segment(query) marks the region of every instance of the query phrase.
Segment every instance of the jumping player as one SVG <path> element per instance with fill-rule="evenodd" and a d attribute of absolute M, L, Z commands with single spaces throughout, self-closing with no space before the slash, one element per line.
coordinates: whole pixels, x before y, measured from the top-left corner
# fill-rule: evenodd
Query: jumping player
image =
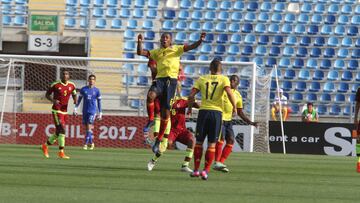
<path fill-rule="evenodd" d="M 355 131 L 353 137 L 355 137 L 357 141 L 356 142 L 356 152 L 358 160 L 357 161 L 357 172 L 360 173 L 360 124 L 358 118 L 358 114 L 360 107 L 360 88 L 358 88 L 356 94 L 356 103 L 355 108 L 354 123 Z"/>
<path fill-rule="evenodd" d="M 58 140 L 59 148 L 58 157 L 64 159 L 69 159 L 70 157 L 65 155 L 64 151 L 65 143 L 65 126 L 67 121 L 68 115 L 67 109 L 70 96 L 71 94 L 75 105 L 77 102 L 76 91 L 75 84 L 69 81 L 70 77 L 70 71 L 64 70 L 61 76 L 61 80 L 53 83 L 51 85 L 48 89 L 45 95 L 46 98 L 53 103 L 52 109 L 52 113 L 56 129 L 55 135 L 54 133 L 47 139 L 46 143 L 42 144 L 42 150 L 45 157 L 49 158 L 48 150 L 48 146 L 53 144 Z M 50 96 L 53 94 L 53 97 Z"/>
<path fill-rule="evenodd" d="M 90 150 L 93 150 L 95 145 L 93 141 L 93 133 L 94 123 L 96 116 L 97 108 L 99 113 L 97 117 L 98 121 L 102 119 L 101 100 L 101 96 L 100 91 L 99 89 L 95 87 L 96 80 L 96 76 L 92 74 L 93 75 L 89 75 L 88 80 L 88 85 L 81 88 L 80 93 L 80 95 L 77 103 L 74 109 L 74 115 L 77 115 L 77 110 L 83 98 L 84 98 L 83 106 L 82 111 L 82 120 L 86 130 L 85 143 L 83 147 L 84 151 L 88 149 L 88 145 L 90 145 Z"/>
<path fill-rule="evenodd" d="M 174 97 L 177 84 L 177 79 L 179 71 L 180 61 L 180 57 L 183 53 L 196 48 L 200 45 L 205 38 L 206 33 L 202 33 L 199 40 L 193 44 L 189 45 L 172 45 L 172 37 L 171 33 L 162 33 L 160 41 L 160 48 L 148 51 L 142 48 L 142 44 L 143 38 L 141 34 L 138 35 L 137 54 L 150 58 L 156 61 L 157 65 L 156 85 L 155 92 L 157 97 L 158 95 L 160 99 L 161 117 L 159 134 L 152 148 L 153 152 L 156 153 L 159 151 L 159 146 L 161 140 L 162 142 L 167 126 L 167 124 L 170 119 L 170 100 Z M 167 139 L 165 136 L 164 142 L 166 145 Z"/>
<path fill-rule="evenodd" d="M 200 177 L 204 180 L 207 180 L 211 165 L 215 157 L 215 145 L 221 130 L 223 105 L 223 95 L 225 91 L 235 111 L 236 108 L 235 99 L 231 90 L 229 78 L 221 74 L 222 65 L 220 59 L 214 59 L 210 65 L 210 75 L 201 76 L 195 83 L 189 97 L 189 111 L 191 111 L 195 96 L 199 92 L 201 92 L 201 104 L 197 120 L 196 131 L 196 144 L 194 150 L 194 171 L 189 175 L 192 177 Z M 200 164 L 203 151 L 203 142 L 207 136 L 208 141 L 208 145 L 205 157 L 205 166 L 201 174 L 199 171 Z"/>

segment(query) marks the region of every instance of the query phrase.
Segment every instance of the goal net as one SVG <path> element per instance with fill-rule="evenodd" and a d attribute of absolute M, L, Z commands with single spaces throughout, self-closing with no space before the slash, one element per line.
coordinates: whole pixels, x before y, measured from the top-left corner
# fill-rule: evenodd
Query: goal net
<path fill-rule="evenodd" d="M 126 147 L 137 148 L 148 147 L 144 142 L 142 129 L 147 120 L 146 105 L 146 95 L 151 83 L 151 74 L 147 67 L 147 59 L 120 59 L 73 57 L 38 56 L 0 55 L 1 62 L 0 69 L 0 106 L 1 110 L 0 119 L 0 143 L 39 144 L 45 141 L 47 137 L 55 131 L 51 115 L 51 104 L 45 97 L 45 91 L 53 81 L 59 80 L 61 72 L 66 69 L 70 72 L 70 81 L 75 83 L 77 90 L 86 85 L 88 75 L 95 74 L 97 78 L 96 85 L 100 90 L 102 95 L 103 120 L 96 122 L 94 131 L 96 144 L 100 147 Z M 248 126 L 237 117 L 233 120 L 236 142 L 235 151 L 251 151 L 268 152 L 269 89 L 270 81 L 269 72 L 251 63 L 233 62 L 223 62 L 223 75 L 230 75 L 234 74 L 240 77 L 239 90 L 243 98 L 245 112 L 248 117 L 259 123 L 259 127 L 255 128 Z M 209 61 L 181 61 L 186 77 L 182 84 L 181 96 L 187 96 L 194 82 L 200 75 L 208 73 Z M 72 99 L 70 97 L 68 109 L 69 114 L 66 129 L 66 145 L 83 145 L 85 132 L 81 122 L 81 115 L 76 117 L 71 115 L 74 107 Z M 189 128 L 195 129 L 196 111 L 187 122 Z"/>

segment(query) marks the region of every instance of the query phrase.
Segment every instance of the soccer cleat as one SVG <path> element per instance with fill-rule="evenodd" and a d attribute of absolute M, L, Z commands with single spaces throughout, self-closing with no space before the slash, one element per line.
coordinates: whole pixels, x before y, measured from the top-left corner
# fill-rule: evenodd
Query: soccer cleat
<path fill-rule="evenodd" d="M 357 162 L 357 172 L 360 173 L 360 162 Z"/>
<path fill-rule="evenodd" d="M 152 120 L 152 122 L 150 119 L 143 129 L 143 132 L 149 132 L 151 127 L 156 123 Z"/>
<path fill-rule="evenodd" d="M 215 162 L 214 167 L 213 165 L 213 169 L 218 171 L 222 171 L 222 169 L 228 167 L 226 165 L 220 162 Z"/>
<path fill-rule="evenodd" d="M 230 172 L 228 171 L 230 170 L 226 167 L 223 168 L 219 171 L 226 173 Z"/>
<path fill-rule="evenodd" d="M 190 177 L 200 177 L 200 172 L 198 171 L 192 171 L 194 172 L 190 173 Z"/>
<path fill-rule="evenodd" d="M 41 148 L 43 153 L 45 157 L 45 158 L 49 158 L 48 150 L 48 146 L 46 144 L 42 144 Z"/>
<path fill-rule="evenodd" d="M 86 146 L 85 144 L 83 147 L 84 150 L 87 150 L 88 148 L 87 144 Z"/>
<path fill-rule="evenodd" d="M 95 145 L 96 144 L 92 143 L 89 149 L 92 150 L 94 149 Z"/>
<path fill-rule="evenodd" d="M 184 166 L 184 164 L 181 168 L 181 171 L 184 172 L 192 173 L 194 171 L 187 166 Z"/>
<path fill-rule="evenodd" d="M 150 160 L 147 165 L 148 171 L 152 171 L 154 167 L 156 162 L 152 160 Z"/>
<path fill-rule="evenodd" d="M 70 159 L 70 157 L 65 155 L 64 151 L 60 151 L 59 153 L 58 151 L 58 157 L 62 159 Z"/>
<path fill-rule="evenodd" d="M 200 175 L 201 175 L 201 179 L 203 180 L 207 180 L 208 178 L 208 174 L 205 170 L 203 171 L 202 171 Z"/>
<path fill-rule="evenodd" d="M 154 142 L 153 143 L 153 139 L 152 141 L 150 137 L 145 137 L 145 139 L 144 143 L 147 145 L 148 145 L 152 146 Z"/>
<path fill-rule="evenodd" d="M 152 148 L 153 153 L 156 153 L 154 154 L 159 153 L 159 147 L 160 141 L 157 139 L 156 139 L 153 146 L 152 147 Z"/>

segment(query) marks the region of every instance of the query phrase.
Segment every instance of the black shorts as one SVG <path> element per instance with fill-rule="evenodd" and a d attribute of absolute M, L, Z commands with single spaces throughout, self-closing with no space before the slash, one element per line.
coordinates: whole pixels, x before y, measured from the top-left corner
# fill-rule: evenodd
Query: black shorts
<path fill-rule="evenodd" d="M 215 143 L 220 135 L 222 123 L 222 112 L 213 110 L 200 110 L 198 115 L 196 129 L 196 141 L 199 142 L 203 142 L 207 136 L 208 142 L 213 143 Z"/>
<path fill-rule="evenodd" d="M 222 128 L 221 137 L 220 137 L 222 141 L 225 138 L 229 137 L 229 136 L 234 138 L 234 134 L 232 121 L 223 121 Z"/>
<path fill-rule="evenodd" d="M 165 78 L 158 78 L 156 79 L 154 91 L 155 91 L 160 100 L 160 104 L 161 108 L 165 108 L 169 110 L 170 110 L 171 106 L 170 101 L 174 98 L 176 90 L 177 84 L 177 79 L 167 77 Z"/>
<path fill-rule="evenodd" d="M 151 91 L 156 92 L 156 80 L 153 80 L 151 85 L 149 89 L 149 93 Z"/>

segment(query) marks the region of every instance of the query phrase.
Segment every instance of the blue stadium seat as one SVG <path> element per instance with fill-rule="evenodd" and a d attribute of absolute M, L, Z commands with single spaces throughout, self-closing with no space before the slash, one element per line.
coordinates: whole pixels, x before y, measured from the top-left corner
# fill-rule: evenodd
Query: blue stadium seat
<path fill-rule="evenodd" d="M 325 5 L 323 4 L 318 3 L 316 4 L 315 5 L 314 12 L 318 14 L 324 14 L 325 10 Z"/>
<path fill-rule="evenodd" d="M 134 8 L 143 8 L 145 5 L 145 0 L 135 0 L 134 6 L 136 7 Z M 116 1 L 118 0 L 113 0 Z"/>
<path fill-rule="evenodd" d="M 296 92 L 292 94 L 291 101 L 294 102 L 295 102 L 299 103 L 303 101 L 303 97 L 302 93 L 301 93 Z"/>
<path fill-rule="evenodd" d="M 132 72 L 130 73 L 134 72 L 134 65 L 132 64 L 127 63 L 125 64 L 124 64 L 122 68 L 126 70 L 128 72 Z"/>
<path fill-rule="evenodd" d="M 340 106 L 336 105 L 332 105 L 331 107 L 330 105 L 330 109 L 329 114 L 332 115 L 339 115 L 341 113 L 341 109 Z"/>
<path fill-rule="evenodd" d="M 292 25 L 290 24 L 283 24 L 282 28 L 281 29 L 281 33 L 285 34 L 289 34 L 293 32 L 292 29 Z"/>
<path fill-rule="evenodd" d="M 348 16 L 344 15 L 341 15 L 338 17 L 338 21 L 337 19 L 338 24 L 343 25 L 347 25 L 349 21 L 349 20 Z"/>
<path fill-rule="evenodd" d="M 133 1 L 129 0 L 121 0 L 120 5 L 122 6 L 120 7 L 126 8 L 130 8 L 131 6 L 131 2 Z M 115 5 L 116 6 L 115 2 L 111 5 Z"/>
<path fill-rule="evenodd" d="M 77 15 L 77 12 L 76 7 L 66 7 L 66 16 L 73 17 Z M 2 10 L 3 14 L 10 14 L 12 9 L 11 10 L 11 6 L 6 4 L 3 4 L 2 6 Z M 22 10 L 15 10 L 15 14 L 19 15 L 23 15 L 27 13 L 26 12 L 25 10 L 20 11 Z M 5 6 L 9 6 L 8 8 Z"/>
<path fill-rule="evenodd" d="M 282 15 L 279 13 L 274 13 L 271 18 L 271 21 L 277 23 L 281 22 L 282 20 Z"/>
<path fill-rule="evenodd" d="M 224 61 L 231 62 L 235 62 L 236 60 L 237 59 L 233 56 L 229 56 L 229 55 L 225 57 Z M 228 52 L 229 54 L 229 51 Z"/>
<path fill-rule="evenodd" d="M 250 85 L 248 80 L 240 79 L 239 84 L 238 90 L 239 89 L 249 89 L 249 87 Z"/>
<path fill-rule="evenodd" d="M 210 58 L 206 55 L 199 55 L 198 60 L 203 61 L 208 61 L 209 59 Z"/>
<path fill-rule="evenodd" d="M 286 13 L 285 18 L 284 16 L 285 23 L 294 23 L 296 19 L 294 14 L 292 13 Z"/>
<path fill-rule="evenodd" d="M 159 2 L 158 0 L 148 0 L 148 8 L 158 8 Z"/>
<path fill-rule="evenodd" d="M 69 6 L 76 6 L 77 2 L 77 0 L 66 0 L 66 5 Z M 5 3 L 6 4 L 7 3 L 11 3 L 12 0 L 6 0 L 1 2 L 4 4 Z"/>
<path fill-rule="evenodd" d="M 333 82 L 326 82 L 324 83 L 323 92 L 334 92 L 335 90 L 335 86 Z"/>
<path fill-rule="evenodd" d="M 219 43 L 227 43 L 228 41 L 228 35 L 226 34 L 219 34 L 217 37 L 217 38 L 216 42 Z"/>
<path fill-rule="evenodd" d="M 352 26 L 348 27 L 347 35 L 350 36 L 354 36 L 358 35 L 358 27 L 356 26 Z"/>
<path fill-rule="evenodd" d="M 345 93 L 349 91 L 349 84 L 347 83 L 346 83 L 343 82 L 339 83 L 337 91 L 340 92 Z"/>
<path fill-rule="evenodd" d="M 141 101 L 138 99 L 134 99 L 136 100 L 131 100 L 130 103 L 130 107 L 135 109 L 139 109 L 141 106 Z"/>
<path fill-rule="evenodd" d="M 275 79 L 277 75 L 278 78 L 282 78 L 282 75 L 281 70 L 277 69 L 277 71 L 275 71 L 275 68 L 272 72 L 271 70 L 271 75 L 272 79 Z"/>
<path fill-rule="evenodd" d="M 275 45 L 281 45 L 283 42 L 283 37 L 280 35 L 275 35 L 273 38 L 272 44 Z"/>
<path fill-rule="evenodd" d="M 332 26 L 328 25 L 322 25 L 320 33 L 322 35 L 329 35 L 333 33 L 332 30 Z"/>
<path fill-rule="evenodd" d="M 280 12 L 281 13 L 285 11 L 285 4 L 282 2 L 277 2 L 274 6 L 274 11 L 276 12 Z"/>
<path fill-rule="evenodd" d="M 309 17 L 310 16 L 305 13 L 301 13 L 298 17 L 298 18 L 297 22 L 303 24 L 308 24 L 310 22 Z"/>
<path fill-rule="evenodd" d="M 323 46 L 325 44 L 325 40 L 324 37 L 316 37 L 314 41 L 314 46 Z"/>
<path fill-rule="evenodd" d="M 270 24 L 268 28 L 268 32 L 271 33 L 275 34 L 279 33 L 279 29 L 280 31 L 279 26 L 280 25 L 273 23 L 271 24 Z"/>
<path fill-rule="evenodd" d="M 198 10 L 194 10 L 191 14 L 191 19 L 194 20 L 202 20 L 203 16 L 202 17 L 202 12 Z M 212 11 L 208 11 L 205 15 L 205 20 L 209 20 L 209 18 L 213 17 L 214 20 L 215 17 L 215 13 Z M 211 14 L 213 15 L 210 15 Z"/>
<path fill-rule="evenodd" d="M 264 46 L 257 46 L 255 50 L 256 57 L 257 56 L 265 56 L 267 51 L 266 47 Z"/>
<path fill-rule="evenodd" d="M 296 36 L 290 35 L 289 35 L 286 40 L 286 45 L 288 45 L 293 46 L 297 44 L 297 40 Z"/>
<path fill-rule="evenodd" d="M 261 45 L 267 45 L 269 41 L 269 36 L 265 35 L 260 35 L 259 38 L 258 44 Z"/>
<path fill-rule="evenodd" d="M 280 48 L 278 47 L 271 47 L 270 49 L 269 56 L 279 56 L 280 52 Z"/>
<path fill-rule="evenodd" d="M 255 32 L 258 33 L 262 33 L 266 32 L 266 26 L 264 24 L 260 23 L 256 24 L 255 28 Z"/>
<path fill-rule="evenodd" d="M 227 24 L 223 22 L 220 22 L 216 24 L 215 29 L 216 32 L 226 32 L 227 30 Z"/>
<path fill-rule="evenodd" d="M 118 15 L 117 11 L 119 11 L 117 9 L 109 7 L 106 11 L 106 17 L 109 18 L 116 18 Z"/>
<path fill-rule="evenodd" d="M 190 16 L 188 11 L 186 10 L 180 10 L 178 15 L 178 19 L 183 20 L 187 20 L 189 17 Z"/>
<path fill-rule="evenodd" d="M 204 44 L 201 46 L 200 53 L 205 54 L 210 54 L 212 51 L 212 46 L 209 44 Z"/>
<path fill-rule="evenodd" d="M 135 38 L 135 32 L 131 30 L 125 30 L 124 33 L 124 39 L 130 40 L 134 40 Z"/>
<path fill-rule="evenodd" d="M 220 4 L 220 10 L 230 10 L 232 7 L 232 5 L 230 1 L 222 1 Z"/>
<path fill-rule="evenodd" d="M 358 83 L 356 83 L 352 85 L 351 93 L 352 91 L 352 93 L 356 93 L 358 89 L 360 86 L 360 84 Z"/>
<path fill-rule="evenodd" d="M 287 69 L 286 71 L 285 69 L 284 79 L 290 79 L 291 80 L 295 78 L 295 71 L 292 69 Z"/>
<path fill-rule="evenodd" d="M 226 11 L 220 11 L 220 13 L 218 13 L 218 20 L 221 21 L 227 21 L 229 18 L 229 13 Z"/>
<path fill-rule="evenodd" d="M 311 38 L 308 36 L 303 36 L 300 41 L 300 45 L 303 46 L 309 46 L 311 43 Z"/>
<path fill-rule="evenodd" d="M 164 19 L 174 19 L 176 15 L 175 10 L 164 10 L 163 15 Z"/>
<path fill-rule="evenodd" d="M 281 87 L 284 91 L 291 91 L 292 89 L 292 82 L 290 81 L 283 81 Z"/>
<path fill-rule="evenodd" d="M 303 13 L 311 13 L 312 11 L 312 5 L 308 3 L 303 3 L 305 4 L 302 4 L 300 11 Z"/>
<path fill-rule="evenodd" d="M 251 33 L 253 29 L 252 24 L 246 23 L 244 24 L 243 25 L 243 26 L 241 30 L 241 32 L 246 33 Z"/>
<path fill-rule="evenodd" d="M 323 115 L 327 114 L 327 106 L 320 104 L 319 106 L 318 104 L 317 111 L 319 115 Z"/>
<path fill-rule="evenodd" d="M 338 70 L 343 69 L 345 68 L 345 64 L 344 60 L 340 59 L 336 59 L 334 63 L 334 69 Z"/>
<path fill-rule="evenodd" d="M 286 68 L 290 67 L 290 60 L 291 59 L 282 57 L 279 62 L 279 68 Z"/>
<path fill-rule="evenodd" d="M 313 74 L 313 80 L 323 80 L 324 78 L 324 72 L 320 70 L 315 70 Z"/>
<path fill-rule="evenodd" d="M 246 22 L 252 22 L 256 20 L 256 14 L 251 12 L 249 12 L 245 14 L 244 19 Z"/>
<path fill-rule="evenodd" d="M 354 10 L 355 15 L 356 14 L 360 14 L 360 5 L 356 5 L 355 9 Z"/>
<path fill-rule="evenodd" d="M 136 47 L 136 45 L 134 41 L 126 41 L 124 46 L 124 50 L 127 51 L 135 51 Z"/>
<path fill-rule="evenodd" d="M 263 57 L 255 57 L 254 59 L 253 57 L 253 62 L 255 62 L 258 66 L 262 66 L 264 64 L 263 61 Z"/>
<path fill-rule="evenodd" d="M 186 33 L 184 32 L 177 32 L 175 36 L 175 42 L 180 44 L 184 43 L 187 38 Z"/>
<path fill-rule="evenodd" d="M 80 0 L 80 6 L 87 7 L 90 5 L 90 0 Z"/>
<path fill-rule="evenodd" d="M 196 0 L 193 5 L 193 8 L 199 10 L 203 10 L 201 9 L 205 8 L 205 2 L 202 0 Z"/>
<path fill-rule="evenodd" d="M 83 28 L 87 28 L 88 26 L 88 20 L 85 18 L 81 18 L 80 21 L 80 27 Z"/>
<path fill-rule="evenodd" d="M 321 59 L 320 68 L 321 69 L 330 69 L 331 67 L 331 61 L 328 59 L 323 59 L 322 61 Z"/>
<path fill-rule="evenodd" d="M 125 58 L 135 58 L 135 54 L 133 53 L 124 53 L 123 56 Z"/>
<path fill-rule="evenodd" d="M 344 4 L 343 6 L 342 4 L 341 13 L 344 14 L 351 14 L 352 12 L 352 8 L 350 4 Z"/>
<path fill-rule="evenodd" d="M 182 58 L 184 60 L 196 60 L 196 59 L 195 55 L 189 54 L 185 54 L 187 55 L 183 55 Z"/>
<path fill-rule="evenodd" d="M 212 43 L 214 40 L 214 34 L 210 33 L 208 33 L 205 38 L 204 42 L 207 43 Z"/>
<path fill-rule="evenodd" d="M 94 5 L 96 7 L 103 7 L 104 5 L 104 0 L 94 0 L 93 6 Z"/>
<path fill-rule="evenodd" d="M 283 50 L 283 56 L 288 57 L 290 57 L 294 55 L 294 48 L 289 46 L 286 46 Z"/>
<path fill-rule="evenodd" d="M 297 24 L 295 27 L 295 34 L 304 34 L 305 32 L 305 26 L 301 24 Z"/>
<path fill-rule="evenodd" d="M 271 80 L 270 87 L 271 90 L 273 91 L 277 89 L 276 81 L 275 80 Z"/>
<path fill-rule="evenodd" d="M 135 80 L 134 76 L 130 76 L 128 75 L 124 77 L 123 78 L 123 84 L 126 85 L 134 85 L 135 84 Z"/>
<path fill-rule="evenodd" d="M 230 43 L 232 43 L 236 44 L 241 42 L 241 35 L 239 34 L 232 34 L 230 39 Z"/>
<path fill-rule="evenodd" d="M 234 22 L 240 22 L 242 18 L 242 14 L 239 12 L 232 12 L 231 15 L 231 21 Z"/>
<path fill-rule="evenodd" d="M 216 10 L 218 7 L 218 5 L 216 1 L 214 0 L 210 0 L 209 2 L 208 0 L 207 7 L 206 5 L 207 10 Z"/>
<path fill-rule="evenodd" d="M 316 92 L 320 91 L 321 87 L 319 82 L 311 82 L 310 84 L 309 91 L 312 92 Z"/>
<path fill-rule="evenodd" d="M 299 72 L 299 74 L 298 78 L 301 80 L 309 80 L 310 78 L 310 72 L 309 71 L 305 69 L 301 69 Z"/>
<path fill-rule="evenodd" d="M 75 18 L 65 18 L 65 27 L 70 28 L 71 28 L 75 27 L 76 23 L 76 22 Z"/>
<path fill-rule="evenodd" d="M 237 45 L 233 44 L 231 44 L 228 49 L 228 54 L 233 55 L 238 55 L 236 54 L 240 53 L 240 49 Z"/>
<path fill-rule="evenodd" d="M 103 17 L 104 16 L 104 12 L 103 8 L 94 7 L 96 8 L 93 9 L 93 17 Z"/>
<path fill-rule="evenodd" d="M 137 72 L 141 75 L 143 75 L 147 73 L 148 72 L 148 68 L 147 64 L 139 64 L 138 67 Z"/>
<path fill-rule="evenodd" d="M 337 35 L 345 35 L 345 27 L 342 25 L 338 25 L 335 27 L 335 31 L 334 34 Z"/>
<path fill-rule="evenodd" d="M 292 103 L 294 104 L 290 104 L 290 107 L 292 111 L 291 110 L 291 114 L 298 114 L 300 110 L 299 111 L 299 106 L 300 105 L 296 104 Z"/>
<path fill-rule="evenodd" d="M 157 10 L 153 9 L 148 9 L 147 11 L 146 18 L 149 19 L 155 19 L 157 16 Z"/>
<path fill-rule="evenodd" d="M 25 17 L 23 16 L 15 16 L 14 23 L 15 26 L 24 26 L 26 22 L 25 21 Z"/>
<path fill-rule="evenodd" d="M 132 15 L 131 14 L 129 9 L 127 9 L 124 8 L 120 10 L 120 12 L 119 16 L 122 18 L 128 18 Z"/>
<path fill-rule="evenodd" d="M 267 58 L 265 65 L 267 67 L 272 67 L 277 64 L 276 58 Z"/>
<path fill-rule="evenodd" d="M 298 47 L 297 50 L 296 56 L 299 57 L 306 57 L 308 53 L 307 52 L 307 48 L 303 47 Z"/>
<path fill-rule="evenodd" d="M 330 4 L 328 8 L 328 13 L 331 14 L 338 14 L 339 12 L 339 6 L 336 4 Z"/>
<path fill-rule="evenodd" d="M 209 74 L 210 70 L 209 72 L 209 67 L 205 66 L 207 67 L 203 66 L 199 68 L 199 74 L 202 75 Z"/>
<path fill-rule="evenodd" d="M 242 62 L 250 62 L 250 58 L 248 57 L 240 57 L 239 61 Z M 235 59 L 235 61 L 236 61 L 236 60 Z"/>
<path fill-rule="evenodd" d="M 308 93 L 306 99 L 307 101 L 312 102 L 316 102 L 317 100 L 317 95 L 314 93 Z"/>
<path fill-rule="evenodd" d="M 189 30 L 193 31 L 197 31 L 200 30 L 200 23 L 197 21 L 192 21 L 189 26 Z"/>
<path fill-rule="evenodd" d="M 356 102 L 356 94 L 350 94 L 348 100 L 348 101 L 352 103 L 355 102 Z"/>
<path fill-rule="evenodd" d="M 185 21 L 177 21 L 176 26 L 175 24 L 175 29 L 179 31 L 183 31 L 187 29 L 187 22 Z"/>
<path fill-rule="evenodd" d="M 23 15 L 27 14 L 27 7 L 22 5 L 16 5 L 15 8 L 15 14 L 19 15 Z"/>
<path fill-rule="evenodd" d="M 251 44 L 251 45 L 255 43 L 256 39 L 255 35 L 251 34 L 247 34 L 245 37 L 244 42 L 246 44 Z"/>
<path fill-rule="evenodd" d="M 352 70 L 357 70 L 359 66 L 358 61 L 356 60 L 349 60 L 348 63 L 347 69 Z"/>
<path fill-rule="evenodd" d="M 247 4 L 247 10 L 250 11 L 256 11 L 258 8 L 258 3 L 256 2 L 249 2 L 249 4 Z"/>
<path fill-rule="evenodd" d="M 356 39 L 355 43 L 355 47 L 360 47 L 360 38 Z M 346 38 L 351 40 L 351 38 L 347 38 L 346 36 Z M 345 39 L 345 38 L 344 37 L 344 39 Z"/>
<path fill-rule="evenodd" d="M 142 29 L 147 30 L 152 30 L 154 28 L 153 21 L 151 20 L 144 20 L 143 23 Z"/>
<path fill-rule="evenodd" d="M 321 56 L 321 49 L 316 47 L 315 47 L 311 49 L 310 54 L 311 57 L 317 58 Z"/>
<path fill-rule="evenodd" d="M 216 45 L 214 53 L 217 54 L 221 55 L 225 53 L 226 51 L 226 49 L 224 45 Z"/>
<path fill-rule="evenodd" d="M 189 0 L 181 0 L 179 5 L 181 9 L 182 10 L 186 9 L 190 9 L 191 7 L 191 1 Z"/>
<path fill-rule="evenodd" d="M 303 92 L 307 89 L 306 84 L 306 82 L 302 81 L 298 81 L 297 83 L 296 81 L 295 91 Z"/>
<path fill-rule="evenodd" d="M 149 80 L 147 76 L 139 76 L 138 78 L 137 85 L 144 86 L 148 86 L 149 84 Z"/>
<path fill-rule="evenodd" d="M 321 94 L 320 98 L 320 102 L 326 104 L 331 102 L 331 95 L 327 93 L 322 93 L 324 94 Z"/>
<path fill-rule="evenodd" d="M 192 78 L 188 77 L 183 81 L 182 82 L 182 87 L 189 88 L 191 88 L 193 86 L 194 82 L 194 80 Z"/>
<path fill-rule="evenodd" d="M 251 55 L 253 53 L 253 49 L 252 46 L 244 46 L 244 47 L 241 53 L 243 55 Z"/>
<path fill-rule="evenodd" d="M 335 103 L 344 103 L 345 101 L 345 95 L 343 94 L 336 94 L 334 100 Z"/>
<path fill-rule="evenodd" d="M 330 46 L 337 47 L 339 43 L 338 38 L 333 36 L 329 37 L 328 40 L 327 45 Z"/>
<path fill-rule="evenodd" d="M 233 8 L 234 10 L 238 11 L 242 11 L 244 8 L 244 4 L 242 0 L 238 0 L 236 1 L 235 2 Z"/>
<path fill-rule="evenodd" d="M 360 81 L 360 72 L 357 72 L 355 79 L 355 81 Z"/>
<path fill-rule="evenodd" d="M 317 65 L 317 60 L 315 59 L 309 58 L 306 63 L 306 68 L 311 69 L 317 69 L 318 68 Z"/>
<path fill-rule="evenodd" d="M 12 10 L 12 6 L 8 4 L 2 4 L 1 11 L 2 9 L 2 14 L 5 15 L 11 14 Z"/>
<path fill-rule="evenodd" d="M 114 29 L 121 29 L 122 25 L 122 21 L 119 19 L 113 19 L 111 22 L 111 28 Z"/>
<path fill-rule="evenodd" d="M 333 15 L 327 15 L 325 19 L 325 24 L 329 24 L 330 25 L 334 24 L 336 20 L 336 17 Z"/>
<path fill-rule="evenodd" d="M 351 54 L 351 58 L 358 58 L 356 59 L 360 58 L 360 49 L 353 49 Z"/>
<path fill-rule="evenodd" d="M 331 81 L 335 81 L 339 79 L 339 74 L 337 70 L 330 70 L 329 73 L 328 71 L 327 80 Z"/>
<path fill-rule="evenodd" d="M 314 14 L 311 18 L 311 23 L 314 24 L 321 24 L 322 22 L 322 16 L 319 14 Z"/>
<path fill-rule="evenodd" d="M 144 49 L 149 50 L 153 50 L 154 48 L 154 43 L 152 42 L 144 42 Z"/>
<path fill-rule="evenodd" d="M 353 111 L 354 113 L 353 108 L 352 110 L 350 105 L 346 105 L 344 108 L 343 113 L 344 116 L 349 116 L 354 114 Z"/>
<path fill-rule="evenodd" d="M 231 23 L 229 26 L 228 31 L 234 33 L 236 33 L 240 31 L 240 24 L 238 23 Z"/>
<path fill-rule="evenodd" d="M 308 32 L 306 32 L 310 35 L 314 35 L 318 34 L 319 30 L 319 27 L 316 25 L 310 25 L 308 29 Z"/>
<path fill-rule="evenodd" d="M 337 53 L 338 58 L 347 58 L 349 53 L 348 49 L 344 48 L 340 48 L 338 51 L 338 55 Z"/>
<path fill-rule="evenodd" d="M 226 74 L 229 75 L 237 74 L 238 70 L 236 67 L 231 67 L 227 69 Z"/>
<path fill-rule="evenodd" d="M 272 9 L 272 7 L 271 2 L 263 2 L 260 7 L 260 11 L 267 12 L 271 11 Z"/>
<path fill-rule="evenodd" d="M 138 21 L 134 19 L 131 19 L 127 21 L 127 28 L 130 29 L 137 29 L 138 24 L 137 26 Z"/>
<path fill-rule="evenodd" d="M 335 53 L 335 50 L 332 48 L 326 48 L 324 52 L 324 57 L 329 58 L 330 58 L 334 57 Z"/>
<path fill-rule="evenodd" d="M 214 26 L 212 22 L 210 21 L 205 22 L 202 26 L 202 30 L 206 32 L 210 32 L 214 30 Z"/>

